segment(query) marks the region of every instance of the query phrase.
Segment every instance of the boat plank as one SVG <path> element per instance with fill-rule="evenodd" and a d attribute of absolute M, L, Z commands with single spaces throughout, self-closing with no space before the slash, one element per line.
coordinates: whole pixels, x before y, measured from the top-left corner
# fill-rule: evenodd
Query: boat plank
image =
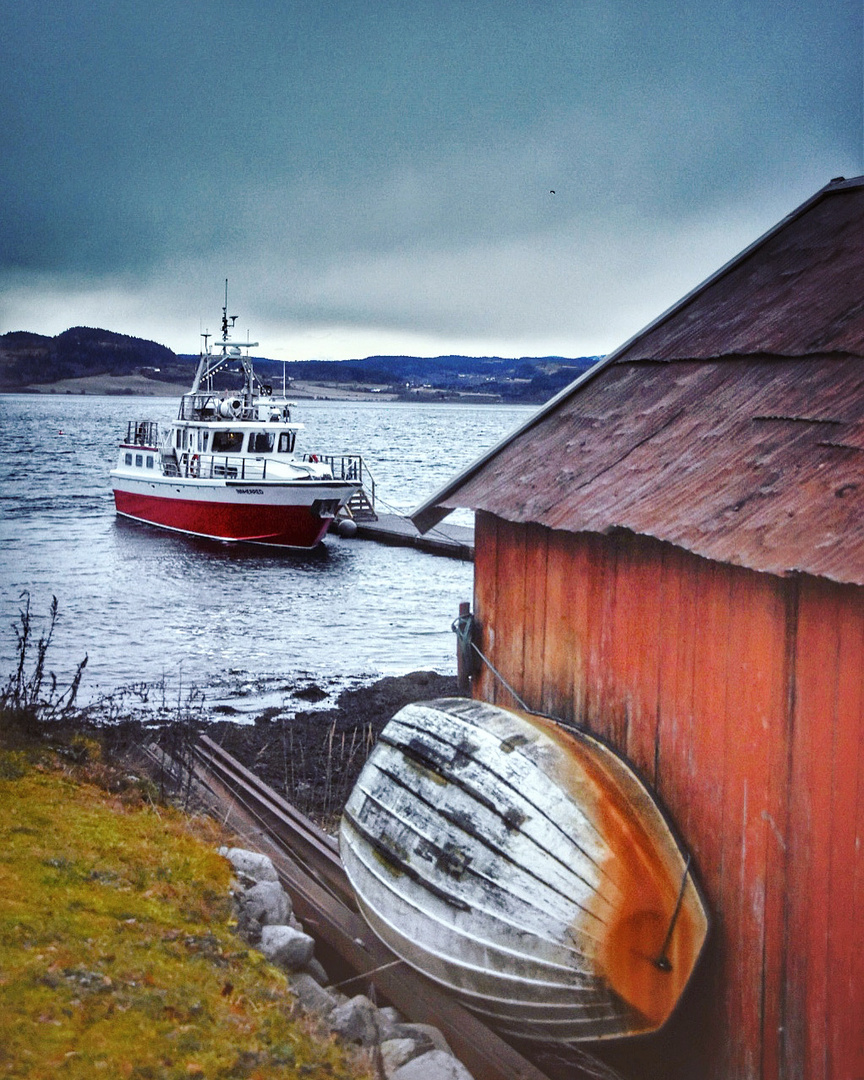
<path fill-rule="evenodd" d="M 499 1019 L 506 1030 L 530 1039 L 595 1039 L 654 1030 L 668 1017 L 690 976 L 705 939 L 707 921 L 694 881 L 666 821 L 643 784 L 618 755 L 587 735 L 568 733 L 549 720 L 503 710 L 485 702 L 445 699 L 406 706 L 385 728 L 347 802 L 341 832 L 343 861 L 368 920 L 389 946 L 428 975 L 455 991 L 463 1002 Z M 683 902 L 666 941 L 679 896 Z"/>

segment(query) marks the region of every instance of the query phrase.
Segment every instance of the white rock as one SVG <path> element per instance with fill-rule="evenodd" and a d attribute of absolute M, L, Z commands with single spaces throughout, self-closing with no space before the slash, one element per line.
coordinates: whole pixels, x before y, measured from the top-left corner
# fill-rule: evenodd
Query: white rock
<path fill-rule="evenodd" d="M 278 876 L 275 868 L 269 857 L 263 854 L 238 848 L 223 848 L 219 852 L 231 863 L 235 870 L 241 877 L 241 884 L 243 878 L 249 879 L 252 883 L 264 881 L 278 882 Z"/>
<path fill-rule="evenodd" d="M 314 949 L 314 939 L 288 926 L 280 925 L 276 926 L 263 926 L 261 933 L 260 950 L 268 960 L 289 970 L 293 970 L 304 966 L 311 960 Z"/>
<path fill-rule="evenodd" d="M 439 1050 L 433 1050 L 410 1061 L 396 1070 L 389 1080 L 474 1080 L 468 1071 L 456 1058 Z"/>
<path fill-rule="evenodd" d="M 306 971 L 295 971 L 290 974 L 290 984 L 302 1007 L 308 1012 L 312 1012 L 325 1016 L 332 1012 L 339 1003 L 338 997 L 325 989 Z"/>
<path fill-rule="evenodd" d="M 399 1010 L 392 1006 L 384 1006 L 379 1009 L 379 1016 L 385 1024 L 392 1025 L 405 1022 L 405 1017 Z"/>
<path fill-rule="evenodd" d="M 376 1008 L 369 998 L 363 995 L 356 995 L 343 1005 L 338 1006 L 329 1016 L 329 1028 L 347 1041 L 359 1043 L 364 1046 L 371 1046 L 377 1044 L 379 1037 L 379 1026 Z"/>
<path fill-rule="evenodd" d="M 440 1030 L 433 1025 L 418 1023 L 402 1023 L 388 1028 L 387 1034 L 392 1033 L 391 1037 L 410 1038 L 423 1044 L 424 1042 L 427 1049 L 435 1049 L 451 1055 L 452 1051 Z"/>
<path fill-rule="evenodd" d="M 327 987 L 331 981 L 328 974 L 321 964 L 313 957 L 302 969 L 305 973 L 309 975 L 322 987 Z"/>
<path fill-rule="evenodd" d="M 419 1055 L 423 1051 L 424 1047 L 413 1039 L 405 1038 L 396 1038 L 384 1041 L 380 1044 L 381 1060 L 385 1075 L 389 1079 L 397 1069 Z"/>
<path fill-rule="evenodd" d="M 256 920 L 262 927 L 268 925 L 287 925 L 292 912 L 291 899 L 278 881 L 263 880 L 241 894 L 240 901 L 248 918 Z"/>

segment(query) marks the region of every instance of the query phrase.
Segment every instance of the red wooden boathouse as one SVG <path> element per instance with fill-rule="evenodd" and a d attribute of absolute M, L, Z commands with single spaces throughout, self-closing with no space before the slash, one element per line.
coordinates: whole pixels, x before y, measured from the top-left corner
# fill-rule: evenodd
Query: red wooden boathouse
<path fill-rule="evenodd" d="M 680 1008 L 660 1035 L 599 1051 L 627 1077 L 672 1080 L 861 1080 L 864 1076 L 864 244 L 864 178 L 833 181 L 689 295 L 559 395 L 517 432 L 417 509 L 413 519 L 425 530 L 457 506 L 476 510 L 475 610 L 481 651 L 531 709 L 580 724 L 610 741 L 654 787 L 692 853 L 714 917 L 711 944 Z M 506 706 L 515 705 L 509 692 L 485 665 L 475 677 L 473 695 Z"/>

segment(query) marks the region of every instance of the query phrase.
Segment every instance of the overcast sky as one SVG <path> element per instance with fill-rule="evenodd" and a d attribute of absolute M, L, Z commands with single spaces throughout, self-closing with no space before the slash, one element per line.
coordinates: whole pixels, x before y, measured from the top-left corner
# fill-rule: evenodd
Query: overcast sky
<path fill-rule="evenodd" d="M 348 358 L 374 354 L 595 355 L 618 345 L 833 177 L 862 174 L 862 0 L 301 0 L 6 0 L 0 37 L 0 332 L 21 329 L 53 334 L 79 323 L 144 336 L 184 352 L 197 352 L 201 329 L 217 329 L 226 276 L 238 329 L 262 343 L 258 353 L 279 358 Z"/>

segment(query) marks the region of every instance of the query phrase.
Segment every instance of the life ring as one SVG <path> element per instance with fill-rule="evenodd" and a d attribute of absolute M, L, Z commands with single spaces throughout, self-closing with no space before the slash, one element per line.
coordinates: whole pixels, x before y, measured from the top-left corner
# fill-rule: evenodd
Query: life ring
<path fill-rule="evenodd" d="M 200 463 L 198 454 L 193 454 L 190 460 L 189 469 L 190 476 L 194 477 L 198 477 Z"/>

